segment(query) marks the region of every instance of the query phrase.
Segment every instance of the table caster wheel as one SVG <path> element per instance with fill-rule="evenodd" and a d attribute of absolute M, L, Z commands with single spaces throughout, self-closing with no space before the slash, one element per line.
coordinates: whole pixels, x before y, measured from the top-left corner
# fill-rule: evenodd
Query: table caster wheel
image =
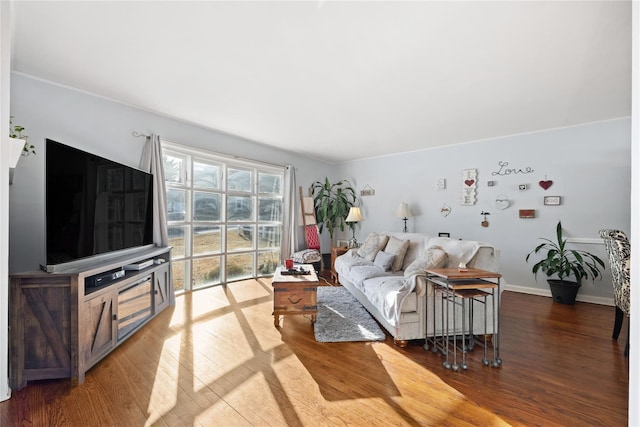
<path fill-rule="evenodd" d="M 484 358 L 482 361 L 482 363 L 484 366 L 488 366 L 489 364 L 489 363 L 488 359 Z"/>
<path fill-rule="evenodd" d="M 455 364 L 451 366 L 451 369 L 454 371 L 458 371 L 459 369 L 459 365 Z"/>
<path fill-rule="evenodd" d="M 430 346 L 428 344 L 424 344 L 423 347 L 425 351 L 429 351 L 430 350 Z"/>
<path fill-rule="evenodd" d="M 492 367 L 496 368 L 500 366 L 500 365 L 497 360 L 493 361 L 492 366 Z"/>
<path fill-rule="evenodd" d="M 466 363 L 462 363 L 460 366 L 461 369 L 466 370 L 468 369 L 468 365 Z"/>
<path fill-rule="evenodd" d="M 448 361 L 444 361 L 446 362 L 443 362 L 443 367 L 446 369 L 451 369 L 452 366 L 451 365 Z"/>

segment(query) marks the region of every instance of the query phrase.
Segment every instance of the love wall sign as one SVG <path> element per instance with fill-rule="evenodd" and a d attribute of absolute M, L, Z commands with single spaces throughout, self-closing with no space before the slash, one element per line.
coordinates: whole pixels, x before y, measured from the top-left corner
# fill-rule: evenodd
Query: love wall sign
<path fill-rule="evenodd" d="M 476 201 L 477 175 L 477 169 L 467 169 L 462 171 L 462 178 L 461 201 L 461 205 L 475 205 Z"/>

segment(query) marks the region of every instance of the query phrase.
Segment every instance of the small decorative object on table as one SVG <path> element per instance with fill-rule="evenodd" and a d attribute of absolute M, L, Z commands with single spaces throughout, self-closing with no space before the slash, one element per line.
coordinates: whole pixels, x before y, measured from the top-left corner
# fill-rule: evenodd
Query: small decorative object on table
<path fill-rule="evenodd" d="M 306 270 L 302 267 L 299 267 L 295 268 L 291 268 L 280 271 L 282 275 L 306 275 L 310 274 L 310 270 Z"/>

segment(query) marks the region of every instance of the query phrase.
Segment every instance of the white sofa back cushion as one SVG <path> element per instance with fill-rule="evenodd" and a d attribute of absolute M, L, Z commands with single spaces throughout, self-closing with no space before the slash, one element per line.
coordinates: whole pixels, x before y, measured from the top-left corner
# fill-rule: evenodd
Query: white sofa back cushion
<path fill-rule="evenodd" d="M 381 267 L 385 271 L 390 270 L 394 262 L 396 255 L 392 254 L 385 251 L 378 251 L 375 257 L 374 261 L 374 265 Z"/>
<path fill-rule="evenodd" d="M 426 274 L 426 269 L 437 268 L 441 268 L 447 266 L 448 254 L 440 247 L 436 246 L 432 246 L 422 252 L 404 271 L 404 277 L 410 277 L 416 274 Z"/>
<path fill-rule="evenodd" d="M 406 269 L 418 256 L 426 246 L 426 244 L 430 237 L 423 233 L 414 233 L 392 232 L 384 232 L 380 234 L 388 235 L 389 237 L 393 236 L 401 240 L 409 240 L 409 245 L 402 264 L 402 270 Z"/>
<path fill-rule="evenodd" d="M 362 245 L 357 251 L 358 256 L 367 260 L 373 262 L 378 251 L 383 250 L 386 245 L 388 240 L 388 236 L 383 234 L 376 233 L 372 233 L 367 236 L 365 241 Z"/>
<path fill-rule="evenodd" d="M 390 269 L 394 272 L 396 272 L 402 269 L 405 256 L 410 244 L 410 241 L 406 239 L 400 239 L 394 236 L 389 236 L 389 238 L 384 251 L 388 253 L 393 254 L 395 258 Z"/>

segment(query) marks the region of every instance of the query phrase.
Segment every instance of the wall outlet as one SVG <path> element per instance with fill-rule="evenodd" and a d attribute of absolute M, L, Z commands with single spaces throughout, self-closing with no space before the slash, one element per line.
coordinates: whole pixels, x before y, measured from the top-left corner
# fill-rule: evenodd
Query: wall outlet
<path fill-rule="evenodd" d="M 446 187 L 446 179 L 436 179 L 436 188 L 441 189 L 445 189 Z"/>

